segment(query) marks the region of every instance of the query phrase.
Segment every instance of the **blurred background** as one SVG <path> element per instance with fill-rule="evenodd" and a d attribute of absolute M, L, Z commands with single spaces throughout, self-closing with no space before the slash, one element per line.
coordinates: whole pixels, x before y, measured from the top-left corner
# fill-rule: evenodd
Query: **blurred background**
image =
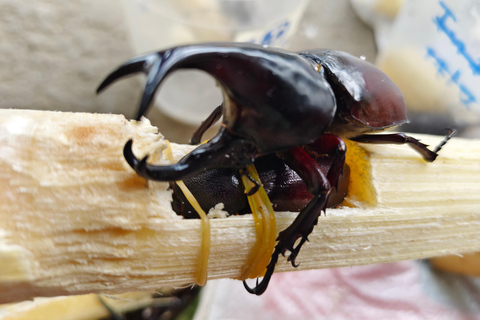
<path fill-rule="evenodd" d="M 50 0 L 38 0 L 34 4 L 13 0 L 1 0 L 0 5 L 0 84 L 0 107 L 5 108 L 17 108 L 70 111 L 120 113 L 130 118 L 134 117 L 145 78 L 140 76 L 117 82 L 99 95 L 95 95 L 96 88 L 108 73 L 134 55 L 196 41 L 232 41 L 239 37 L 246 37 L 243 41 L 263 40 L 268 33 L 290 20 L 288 38 L 285 33 L 280 44 L 291 50 L 302 50 L 312 48 L 333 48 L 364 56 L 371 62 L 375 62 L 376 48 L 373 30 L 358 18 L 348 0 L 336 1 L 283 1 L 285 8 L 276 14 L 267 14 L 276 10 L 275 1 L 216 1 L 185 0 L 179 1 L 123 0 L 74 0 L 66 2 Z M 210 95 L 216 96 L 212 104 L 198 96 L 201 92 L 190 92 L 197 82 L 182 81 L 185 87 L 177 86 L 175 93 L 185 97 L 197 95 L 197 99 L 189 104 L 198 103 L 201 107 L 187 109 L 183 117 L 177 110 L 186 110 L 182 104 L 169 107 L 152 108 L 148 116 L 167 138 L 177 142 L 187 142 L 191 134 L 202 120 L 198 115 L 195 120 L 190 114 L 200 108 L 210 111 L 220 103 L 221 97 L 213 81 L 207 78 Z M 248 16 L 252 13 L 251 3 L 265 3 L 269 6 L 260 5 L 266 18 L 258 17 L 257 21 L 249 21 Z M 158 96 L 170 95 L 171 84 L 168 79 Z M 234 5 L 221 9 L 221 2 Z M 297 10 L 296 16 L 291 17 L 289 9 Z M 292 31 L 292 17 L 295 24 Z M 230 26 L 222 29 L 222 24 Z"/>
<path fill-rule="evenodd" d="M 132 118 L 137 106 L 144 81 L 142 76 L 118 82 L 97 96 L 94 90 L 108 72 L 134 55 L 187 43 L 210 41 L 232 41 L 255 42 L 296 51 L 314 48 L 326 48 L 346 51 L 376 64 L 394 80 L 403 92 L 408 103 L 410 123 L 405 130 L 443 134 L 446 127 L 455 127 L 468 136 L 477 136 L 480 111 L 479 99 L 480 49 L 479 1 L 426 1 L 420 4 L 414 1 L 394 0 L 341 0 L 337 1 L 313 0 L 272 0 L 268 1 L 238 0 L 103 0 L 94 1 L 75 0 L 64 3 L 59 1 L 39 0 L 32 4 L 9 0 L 1 0 L 0 5 L 0 107 L 71 111 L 120 113 Z M 157 96 L 156 106 L 148 116 L 170 140 L 187 143 L 189 134 L 221 100 L 221 95 L 213 80 L 197 71 L 180 71 L 165 82 Z"/>
<path fill-rule="evenodd" d="M 373 0 L 274 0 L 270 1 L 240 0 L 72 0 L 68 1 L 40 0 L 33 2 L 13 0 L 0 0 L 0 108 L 12 108 L 124 114 L 128 118 L 134 117 L 145 82 L 144 76 L 137 76 L 117 82 L 99 95 L 95 95 L 96 88 L 109 72 L 136 54 L 163 49 L 176 45 L 208 41 L 231 41 L 252 42 L 281 47 L 294 51 L 317 48 L 341 50 L 362 57 L 380 67 L 401 89 L 407 102 L 410 122 L 402 130 L 445 135 L 445 128 L 457 128 L 462 136 L 480 138 L 480 0 L 453 1 Z M 326 291 L 324 296 L 317 292 L 313 295 L 317 301 L 332 301 L 343 295 L 357 296 L 349 310 L 363 316 L 349 316 L 324 306 L 322 318 L 394 318 L 424 319 L 433 314 L 443 314 L 450 318 L 478 319 L 480 312 L 480 283 L 463 278 L 427 273 L 428 267 L 425 263 L 406 262 L 400 264 L 366 267 L 343 272 L 323 270 L 308 273 L 308 278 L 317 277 L 316 285 Z M 182 71 L 168 79 L 157 95 L 157 101 L 147 116 L 169 140 L 185 144 L 197 126 L 221 101 L 221 95 L 213 80 L 198 72 Z M 276 312 L 262 314 L 279 320 L 279 311 L 290 316 L 312 317 L 312 302 L 301 302 L 301 298 L 312 293 L 313 288 L 304 282 L 305 290 L 284 300 L 266 294 L 261 298 L 247 296 L 239 282 L 222 284 L 215 281 L 204 300 L 223 298 L 223 305 L 214 310 L 204 303 L 198 318 L 219 319 L 226 318 L 220 311 L 235 304 L 238 314 L 231 319 L 246 319 L 260 310 L 276 308 Z M 288 284 L 298 273 L 289 273 L 273 277 L 271 286 L 276 286 L 275 278 Z M 356 286 L 380 281 L 377 276 L 381 274 L 385 277 L 379 287 L 361 288 Z M 394 301 L 373 300 L 375 292 Z M 438 303 L 422 303 L 428 294 Z M 229 291 L 246 298 L 233 299 Z M 390 297 L 385 290 L 397 287 Z M 358 305 L 367 305 L 366 309 L 354 308 Z M 289 309 L 281 302 L 289 300 Z M 344 285 L 351 280 L 355 285 Z M 470 298 L 464 299 L 465 291 Z"/>

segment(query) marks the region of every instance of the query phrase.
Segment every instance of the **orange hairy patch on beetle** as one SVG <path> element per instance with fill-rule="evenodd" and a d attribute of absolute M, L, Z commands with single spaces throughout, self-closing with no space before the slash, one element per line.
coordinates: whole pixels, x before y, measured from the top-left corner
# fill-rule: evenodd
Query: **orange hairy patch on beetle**
<path fill-rule="evenodd" d="M 359 203 L 375 206 L 377 203 L 377 198 L 375 189 L 372 182 L 371 164 L 369 160 L 370 156 L 369 153 L 355 142 L 345 139 L 345 142 L 347 146 L 346 158 L 345 162 L 350 166 L 350 176 L 348 190 L 348 194 L 342 204 L 351 207 L 357 207 Z"/>

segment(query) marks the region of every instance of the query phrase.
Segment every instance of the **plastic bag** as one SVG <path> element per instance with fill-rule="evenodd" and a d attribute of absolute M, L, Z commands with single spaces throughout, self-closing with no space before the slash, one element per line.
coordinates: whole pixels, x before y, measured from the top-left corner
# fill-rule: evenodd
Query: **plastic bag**
<path fill-rule="evenodd" d="M 436 133 L 446 127 L 453 127 L 460 129 L 480 123 L 480 1 L 476 0 L 457 1 L 453 0 L 433 1 L 411 1 L 406 2 L 397 16 L 385 47 L 379 53 L 377 64 L 399 87 L 403 93 L 409 110 L 409 118 L 413 124 L 413 130 Z"/>

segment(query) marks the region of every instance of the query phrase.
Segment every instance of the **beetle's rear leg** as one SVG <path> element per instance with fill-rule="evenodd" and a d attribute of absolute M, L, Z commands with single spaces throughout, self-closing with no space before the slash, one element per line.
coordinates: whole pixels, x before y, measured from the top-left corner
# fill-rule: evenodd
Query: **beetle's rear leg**
<path fill-rule="evenodd" d="M 256 287 L 250 288 L 244 281 L 244 286 L 248 292 L 260 295 L 265 291 L 267 287 L 274 270 L 279 254 L 284 255 L 288 249 L 291 253 L 289 260 L 295 268 L 295 257 L 316 223 L 321 211 L 325 209 L 328 197 L 331 191 L 331 187 L 328 180 L 312 158 L 308 154 L 303 148 L 297 147 L 281 153 L 279 156 L 294 170 L 298 173 L 300 177 L 304 180 L 308 187 L 309 192 L 313 194 L 314 198 L 302 210 L 292 224 L 286 229 L 279 233 L 277 240 L 278 241 L 264 277 L 260 283 L 257 282 Z M 295 243 L 298 238 L 302 238 L 301 242 L 294 248 Z"/>
<path fill-rule="evenodd" d="M 269 281 L 274 271 L 279 254 L 284 255 L 287 250 L 291 252 L 288 260 L 296 268 L 295 259 L 302 246 L 308 239 L 308 235 L 312 232 L 314 227 L 317 223 L 319 215 L 325 210 L 330 193 L 332 189 L 332 184 L 336 184 L 343 168 L 346 150 L 344 142 L 339 138 L 333 135 L 325 135 L 315 142 L 318 146 L 319 150 L 323 150 L 327 154 L 335 153 L 335 158 L 326 177 L 315 161 L 304 148 L 300 147 L 294 148 L 278 154 L 302 179 L 306 184 L 310 193 L 315 197 L 304 207 L 291 225 L 280 233 L 277 239 L 278 242 L 275 249 L 263 280 L 257 284 L 255 288 L 251 288 L 244 282 L 245 287 L 248 292 L 260 295 L 266 290 Z M 301 238 L 299 243 L 295 246 L 296 241 Z"/>
<path fill-rule="evenodd" d="M 207 119 L 202 122 L 200 126 L 194 133 L 190 141 L 190 144 L 195 145 L 200 143 L 203 135 L 209 128 L 219 120 L 223 113 L 222 109 L 223 105 L 223 103 L 216 108 L 214 110 L 207 118 Z"/>
<path fill-rule="evenodd" d="M 367 134 L 352 138 L 350 140 L 363 143 L 382 144 L 407 144 L 413 149 L 421 155 L 425 160 L 429 162 L 433 162 L 438 155 L 438 153 L 441 149 L 447 142 L 451 138 L 456 134 L 456 130 L 449 130 L 449 132 L 444 139 L 440 142 L 436 148 L 432 152 L 427 146 L 416 139 L 403 133 L 391 134 Z"/>
<path fill-rule="evenodd" d="M 316 224 L 321 211 L 325 211 L 326 206 L 332 187 L 337 188 L 339 178 L 342 173 L 345 161 L 346 149 L 346 145 L 342 139 L 334 135 L 328 134 L 324 134 L 312 144 L 318 156 L 322 154 L 327 155 L 334 155 L 334 159 L 329 169 L 326 177 L 313 159 L 311 154 L 305 153 L 304 148 L 298 148 L 292 149 L 279 155 L 292 169 L 298 173 L 307 186 L 308 190 L 314 197 L 300 213 L 291 225 L 286 229 L 280 233 L 278 239 L 280 244 L 281 238 L 293 238 L 287 242 L 289 244 L 283 248 L 291 251 L 288 261 L 292 262 L 292 266 L 296 267 L 295 259 L 304 243 Z M 303 238 L 296 247 L 292 247 L 299 237 Z M 293 234 L 290 235 L 282 235 L 289 232 Z"/>

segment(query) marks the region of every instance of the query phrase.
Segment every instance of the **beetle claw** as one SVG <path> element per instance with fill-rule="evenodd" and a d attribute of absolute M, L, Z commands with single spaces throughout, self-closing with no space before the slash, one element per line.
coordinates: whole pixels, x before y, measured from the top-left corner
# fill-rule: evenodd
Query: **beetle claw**
<path fill-rule="evenodd" d="M 136 157 L 133 152 L 132 148 L 133 140 L 131 139 L 125 144 L 123 152 L 124 153 L 124 157 L 129 165 L 136 171 L 136 173 L 145 178 L 148 179 L 148 175 L 146 174 L 146 170 L 148 155 L 142 158 L 141 160 Z"/>
<path fill-rule="evenodd" d="M 456 135 L 457 131 L 457 130 L 449 128 L 448 131 L 447 135 L 445 137 L 436 147 L 433 152 L 437 154 L 448 141 L 449 140 Z"/>
<path fill-rule="evenodd" d="M 257 277 L 256 284 L 254 288 L 249 287 L 245 280 L 243 282 L 245 288 L 249 293 L 259 295 L 263 294 L 267 288 L 271 278 L 274 272 L 276 264 L 277 263 L 279 254 L 283 251 L 280 247 L 281 246 L 277 245 L 270 261 L 267 267 L 267 270 L 263 278 L 263 279 L 259 282 Z"/>
<path fill-rule="evenodd" d="M 296 268 L 301 264 L 299 263 L 295 263 L 296 258 L 301 248 L 306 241 L 309 241 L 308 238 L 309 237 L 303 236 L 300 242 L 292 251 L 291 249 L 291 253 L 288 258 L 287 261 L 291 262 L 291 265 L 295 268 Z"/>
<path fill-rule="evenodd" d="M 287 248 L 283 243 L 285 242 L 280 241 L 276 246 L 269 263 L 267 267 L 267 270 L 262 280 L 259 282 L 257 277 L 256 286 L 253 288 L 249 287 L 245 280 L 243 282 L 244 286 L 247 291 L 252 294 L 261 295 L 267 288 L 270 281 L 272 275 L 273 275 L 278 258 L 279 255 L 285 256 L 285 251 L 287 250 L 291 252 L 291 253 L 287 259 L 287 261 L 291 262 L 292 266 L 296 269 L 301 263 L 296 264 L 295 259 L 299 252 L 302 246 L 308 239 L 306 236 L 302 236 L 302 240 L 294 249 L 293 247 Z"/>
<path fill-rule="evenodd" d="M 125 144 L 123 153 L 126 160 L 129 165 L 134 169 L 137 174 L 147 179 L 149 179 L 149 175 L 147 171 L 147 163 L 148 155 L 144 157 L 140 160 L 133 154 L 132 147 L 133 142 L 131 139 Z"/>
<path fill-rule="evenodd" d="M 148 155 L 144 157 L 143 157 L 137 165 L 135 169 L 135 170 L 140 176 L 145 177 L 148 179 L 147 171 L 146 166 L 147 168 L 147 163 Z"/>
<path fill-rule="evenodd" d="M 297 268 L 300 264 L 299 262 L 298 264 L 295 262 L 296 256 L 292 258 L 293 254 L 291 254 L 287 260 L 288 261 L 291 263 L 292 267 Z"/>
<path fill-rule="evenodd" d="M 124 157 L 129 165 L 133 168 L 137 167 L 138 159 L 133 153 L 132 148 L 133 140 L 131 139 L 129 140 L 128 140 L 124 147 L 123 151 Z"/>

